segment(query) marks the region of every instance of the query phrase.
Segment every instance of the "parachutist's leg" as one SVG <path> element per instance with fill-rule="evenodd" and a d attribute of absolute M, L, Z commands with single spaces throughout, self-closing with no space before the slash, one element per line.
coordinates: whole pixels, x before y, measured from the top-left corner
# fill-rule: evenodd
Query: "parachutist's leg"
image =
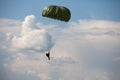
<path fill-rule="evenodd" d="M 48 57 L 48 60 L 50 60 L 50 57 Z"/>
<path fill-rule="evenodd" d="M 50 52 L 48 52 L 48 60 L 50 60 Z"/>

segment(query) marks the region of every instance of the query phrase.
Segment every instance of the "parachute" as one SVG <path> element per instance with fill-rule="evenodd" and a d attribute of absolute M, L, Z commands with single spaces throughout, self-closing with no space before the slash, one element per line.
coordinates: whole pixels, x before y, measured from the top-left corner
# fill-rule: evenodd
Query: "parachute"
<path fill-rule="evenodd" d="M 71 13 L 69 9 L 63 6 L 49 5 L 51 6 L 47 6 L 43 9 L 42 16 L 45 17 L 46 17 L 59 20 L 67 22 L 69 21 L 71 17 Z"/>

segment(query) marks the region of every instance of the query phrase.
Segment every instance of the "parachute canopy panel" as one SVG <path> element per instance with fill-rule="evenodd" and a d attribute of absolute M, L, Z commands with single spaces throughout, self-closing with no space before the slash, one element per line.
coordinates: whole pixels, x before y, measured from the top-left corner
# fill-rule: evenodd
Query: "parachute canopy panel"
<path fill-rule="evenodd" d="M 68 22 L 69 21 L 71 17 L 71 13 L 69 9 L 63 6 L 49 5 L 51 6 L 48 6 L 43 9 L 42 16 L 45 17 L 51 18 L 63 21 Z"/>

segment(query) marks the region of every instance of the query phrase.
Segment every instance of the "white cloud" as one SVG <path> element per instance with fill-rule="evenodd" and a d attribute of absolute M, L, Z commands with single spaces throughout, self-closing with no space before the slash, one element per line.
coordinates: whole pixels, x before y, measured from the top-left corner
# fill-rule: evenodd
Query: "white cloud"
<path fill-rule="evenodd" d="M 51 25 L 53 24 L 47 25 L 43 24 L 39 22 L 38 23 L 34 20 L 34 16 L 27 16 L 22 24 L 22 30 L 19 34 L 20 34 L 19 37 L 17 32 L 14 34 L 14 38 L 12 35 L 12 30 L 7 31 L 9 32 L 3 31 L 6 35 L 5 39 L 4 43 L 12 39 L 12 49 L 14 46 L 14 49 L 21 48 L 25 48 L 25 51 L 23 52 L 20 50 L 15 52 L 10 50 L 6 48 L 1 48 L 1 53 L 3 57 L 3 54 L 9 55 L 9 57 L 1 58 L 0 59 L 2 59 L 0 65 L 0 69 L 2 69 L 1 65 L 5 67 L 3 68 L 8 71 L 8 75 L 6 75 L 7 79 L 9 78 L 13 80 L 18 80 L 21 76 L 21 80 L 25 79 L 44 80 L 97 80 L 117 80 L 120 78 L 119 76 L 120 72 L 119 68 L 120 66 L 118 60 L 119 62 L 120 52 L 120 33 L 119 35 L 120 27 L 120 22 L 107 21 L 103 20 L 79 20 L 78 22 L 70 23 L 68 27 L 61 28 L 56 25 Z M 43 36 L 44 30 L 46 34 L 46 30 L 52 35 L 55 39 L 55 44 L 52 49 L 51 52 L 51 59 L 49 62 L 47 59 L 45 55 L 46 54 L 39 54 L 36 52 L 30 52 L 32 53 L 27 52 L 27 49 L 35 50 L 41 48 L 38 48 L 38 45 L 42 45 L 40 43 L 37 45 L 38 42 L 40 42 L 41 38 L 37 36 Z M 22 40 L 26 41 L 25 42 L 24 45 Z M 40 28 L 45 28 L 43 29 L 38 29 Z"/>
<path fill-rule="evenodd" d="M 3 33 L 9 33 L 9 32 L 14 34 L 15 33 L 16 33 L 20 31 L 21 21 L 17 20 L 7 19 L 0 19 L 0 32 Z"/>
<path fill-rule="evenodd" d="M 88 36 L 86 37 L 100 36 L 109 35 L 113 35 L 119 37 L 116 35 L 120 35 L 120 31 L 119 33 L 120 29 L 120 26 L 119 28 L 120 24 L 119 22 L 106 21 L 102 20 L 79 20 L 78 22 L 74 22 L 70 23 L 70 27 L 67 28 L 62 31 L 64 32 L 63 35 L 66 34 L 64 35 L 70 36 L 70 37 L 75 35 L 74 39 L 75 38 L 76 38 L 80 37 L 78 38 L 83 37 L 81 38 Z"/>
<path fill-rule="evenodd" d="M 120 61 L 120 56 L 115 58 L 114 57 L 113 61 Z"/>
<path fill-rule="evenodd" d="M 119 29 L 120 30 L 119 26 L 120 24 L 119 22 L 110 21 L 100 20 L 79 20 L 78 22 L 74 22 L 70 23 L 72 25 L 70 26 L 76 27 L 74 26 L 78 27 L 80 26 L 82 27 L 78 29 Z"/>
<path fill-rule="evenodd" d="M 50 51 L 50 50 L 53 45 L 52 37 L 49 35 L 45 29 L 37 29 L 35 18 L 35 17 L 34 15 L 30 15 L 29 17 L 28 15 L 22 23 L 22 27 L 21 34 L 18 36 L 14 36 L 12 40 L 12 47 L 18 49 L 23 49 L 32 50 L 45 52 L 46 51 Z"/>

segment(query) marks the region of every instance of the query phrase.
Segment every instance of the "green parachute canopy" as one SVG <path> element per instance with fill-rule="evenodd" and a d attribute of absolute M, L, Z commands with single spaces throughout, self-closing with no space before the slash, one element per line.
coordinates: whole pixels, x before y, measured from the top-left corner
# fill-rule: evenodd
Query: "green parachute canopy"
<path fill-rule="evenodd" d="M 48 6 L 43 9 L 42 16 L 45 17 L 51 18 L 63 21 L 68 22 L 70 20 L 71 16 L 70 10 L 67 8 L 63 6 L 49 5 L 51 6 Z"/>

